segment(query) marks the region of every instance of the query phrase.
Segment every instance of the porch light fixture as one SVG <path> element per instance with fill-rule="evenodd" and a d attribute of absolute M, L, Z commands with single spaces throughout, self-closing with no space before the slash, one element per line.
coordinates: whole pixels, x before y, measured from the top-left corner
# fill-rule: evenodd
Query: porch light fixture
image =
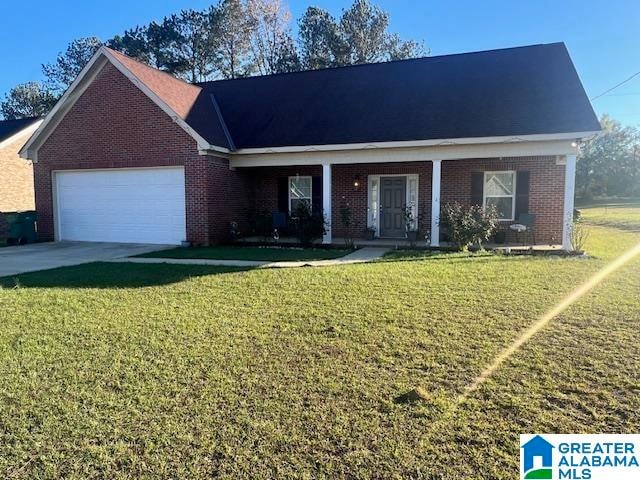
<path fill-rule="evenodd" d="M 360 178 L 357 174 L 354 178 L 353 183 L 354 188 L 357 189 L 359 188 L 360 184 Z"/>

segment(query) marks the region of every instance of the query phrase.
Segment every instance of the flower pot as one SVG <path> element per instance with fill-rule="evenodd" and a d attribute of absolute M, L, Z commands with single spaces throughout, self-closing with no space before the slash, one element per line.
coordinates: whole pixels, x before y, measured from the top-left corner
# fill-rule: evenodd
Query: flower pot
<path fill-rule="evenodd" d="M 412 231 L 408 231 L 407 234 L 407 238 L 409 242 L 414 243 L 418 240 L 419 232 L 416 230 Z"/>
<path fill-rule="evenodd" d="M 497 231 L 494 236 L 494 240 L 496 244 L 504 244 L 506 241 L 506 232 L 504 231 Z"/>
<path fill-rule="evenodd" d="M 365 232 L 365 240 L 371 241 L 374 240 L 376 231 L 372 229 L 366 229 Z"/>

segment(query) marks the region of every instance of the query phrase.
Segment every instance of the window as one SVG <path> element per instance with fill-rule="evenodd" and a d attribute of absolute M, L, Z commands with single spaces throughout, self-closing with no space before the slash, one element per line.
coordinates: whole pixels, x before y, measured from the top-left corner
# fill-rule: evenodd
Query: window
<path fill-rule="evenodd" d="M 289 213 L 293 214 L 300 205 L 301 203 L 305 202 L 310 206 L 312 202 L 312 176 L 296 176 L 294 177 L 289 177 Z"/>
<path fill-rule="evenodd" d="M 368 226 L 378 231 L 379 209 L 379 199 L 378 201 L 379 193 L 378 194 L 379 186 L 379 176 L 369 176 L 368 179 L 369 206 L 368 211 L 369 215 Z"/>
<path fill-rule="evenodd" d="M 506 221 L 510 221 L 514 219 L 515 211 L 515 200 L 516 172 L 512 171 L 500 171 L 496 172 L 485 172 L 484 177 L 484 206 L 493 205 L 497 210 L 499 220 Z"/>

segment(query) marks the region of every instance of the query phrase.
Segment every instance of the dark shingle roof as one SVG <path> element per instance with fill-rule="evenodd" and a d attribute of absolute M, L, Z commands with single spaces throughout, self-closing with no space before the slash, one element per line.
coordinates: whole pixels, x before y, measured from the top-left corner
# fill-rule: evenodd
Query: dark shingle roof
<path fill-rule="evenodd" d="M 26 118 L 14 120 L 0 120 L 0 142 L 5 140 L 36 122 L 41 118 L 37 117 L 29 117 L 31 118 Z"/>
<path fill-rule="evenodd" d="M 479 52 L 240 79 L 215 81 L 198 84 L 204 90 L 186 120 L 191 126 L 214 145 L 248 148 L 359 143 L 581 132 L 599 130 L 600 126 L 584 90 L 564 44 L 556 43 Z"/>

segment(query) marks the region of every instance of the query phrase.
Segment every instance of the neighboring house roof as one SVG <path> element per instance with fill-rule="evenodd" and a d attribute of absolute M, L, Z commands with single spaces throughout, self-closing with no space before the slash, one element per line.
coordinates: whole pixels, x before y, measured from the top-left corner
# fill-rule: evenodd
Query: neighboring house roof
<path fill-rule="evenodd" d="M 589 134 L 601 129 L 564 44 L 555 43 L 462 54 L 441 56 L 238 79 L 189 84 L 105 47 L 99 50 L 21 151 L 24 157 L 37 158 L 37 150 L 106 62 L 112 63 L 195 139 L 200 150 L 215 150 L 228 153 L 240 150 L 296 147 L 333 146 L 423 141 L 479 143 L 501 137 L 508 139 L 531 135 Z"/>
<path fill-rule="evenodd" d="M 41 120 L 40 117 L 30 117 L 26 118 L 13 120 L 0 120 L 0 144 L 1 144 L 12 137 L 18 134 L 22 131 L 33 125 L 37 122 Z"/>
<path fill-rule="evenodd" d="M 276 75 L 200 83 L 203 90 L 215 96 L 236 148 L 251 148 L 486 137 L 595 131 L 601 128 L 563 43 L 550 44 L 450 55 Z M 187 121 L 196 129 L 209 118 L 188 116 Z"/>

